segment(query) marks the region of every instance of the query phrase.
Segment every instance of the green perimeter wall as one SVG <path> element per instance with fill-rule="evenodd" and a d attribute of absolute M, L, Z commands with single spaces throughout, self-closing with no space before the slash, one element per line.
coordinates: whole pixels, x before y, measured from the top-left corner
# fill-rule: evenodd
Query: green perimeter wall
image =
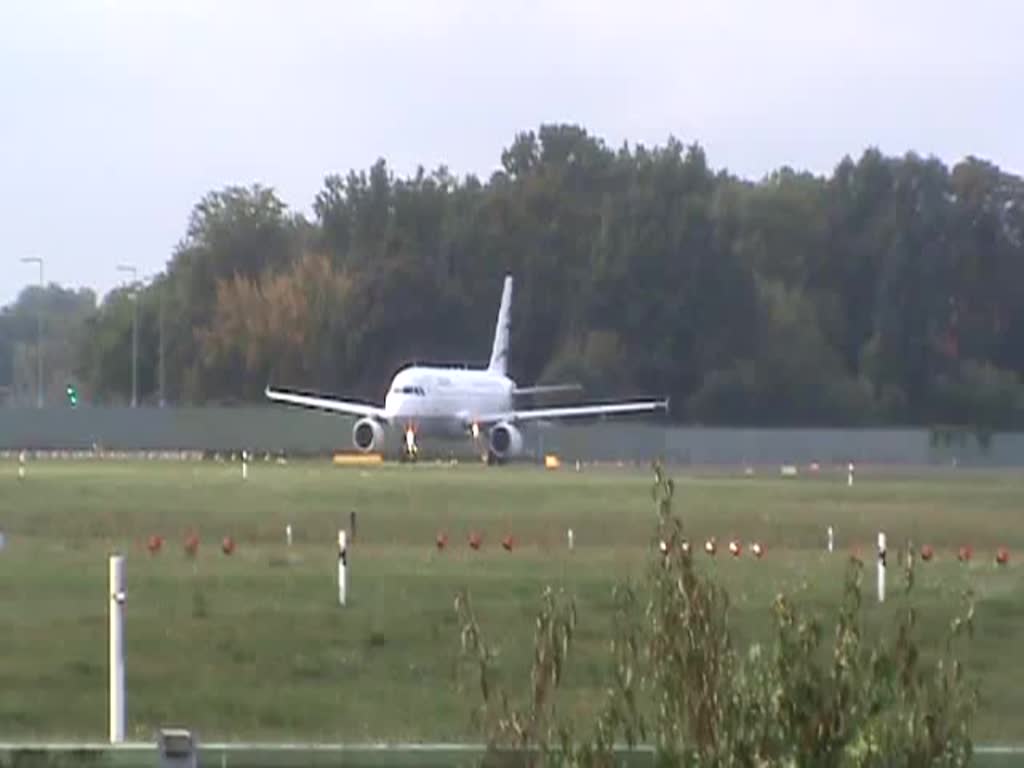
<path fill-rule="evenodd" d="M 586 424 L 535 426 L 524 431 L 527 455 L 538 460 L 546 453 L 556 453 L 565 461 L 647 462 L 657 457 L 676 464 L 717 465 L 845 464 L 848 460 L 864 464 L 891 464 L 917 466 L 967 466 L 1024 467 L 1024 434 L 998 433 L 987 436 L 964 430 L 890 429 L 740 429 L 661 426 L 622 419 Z M 273 406 L 189 408 L 113 407 L 0 408 L 0 451 L 41 450 L 90 450 L 95 446 L 108 451 L 175 450 L 230 452 L 246 449 L 260 454 L 321 455 L 351 450 L 351 419 L 321 412 Z M 423 456 L 469 458 L 475 455 L 470 440 L 423 444 Z M 396 436 L 388 448 L 396 449 L 401 437 Z"/>

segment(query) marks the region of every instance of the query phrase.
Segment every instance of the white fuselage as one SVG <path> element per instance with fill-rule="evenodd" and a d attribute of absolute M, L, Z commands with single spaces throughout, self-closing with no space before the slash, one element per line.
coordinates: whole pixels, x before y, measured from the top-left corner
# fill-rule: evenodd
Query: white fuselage
<path fill-rule="evenodd" d="M 389 422 L 404 429 L 412 428 L 419 436 L 465 435 L 475 419 L 481 416 L 510 412 L 513 408 L 513 392 L 516 384 L 507 376 L 486 370 L 417 366 L 412 366 L 399 371 L 392 380 L 383 406 Z"/>

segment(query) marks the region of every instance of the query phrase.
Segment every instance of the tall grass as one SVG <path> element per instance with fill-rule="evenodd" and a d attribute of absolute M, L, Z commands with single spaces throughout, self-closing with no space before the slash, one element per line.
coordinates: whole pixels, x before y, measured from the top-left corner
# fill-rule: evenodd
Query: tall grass
<path fill-rule="evenodd" d="M 456 595 L 464 662 L 471 664 L 481 695 L 473 720 L 496 752 L 512 750 L 530 764 L 598 766 L 615 765 L 615 744 L 653 744 L 656 764 L 687 766 L 968 766 L 972 753 L 971 727 L 977 706 L 977 688 L 965 674 L 959 645 L 974 632 L 972 594 L 965 593 L 963 611 L 953 619 L 941 650 L 926 662 L 918 645 L 912 552 L 905 559 L 901 610 L 892 630 L 870 640 L 861 626 L 863 562 L 850 557 L 837 618 L 828 633 L 819 619 L 804 614 L 789 598 L 779 593 L 772 606 L 773 640 L 740 648 L 731 629 L 729 593 L 697 566 L 687 546 L 683 519 L 673 511 L 674 484 L 657 465 L 652 493 L 658 512 L 656 542 L 647 573 L 635 588 L 624 584 L 616 589 L 607 692 L 589 726 L 560 717 L 557 693 L 569 667 L 577 618 L 574 600 L 546 589 L 536 619 L 532 667 L 525 693 L 515 698 L 495 685 L 494 654 L 475 616 L 468 592 Z"/>

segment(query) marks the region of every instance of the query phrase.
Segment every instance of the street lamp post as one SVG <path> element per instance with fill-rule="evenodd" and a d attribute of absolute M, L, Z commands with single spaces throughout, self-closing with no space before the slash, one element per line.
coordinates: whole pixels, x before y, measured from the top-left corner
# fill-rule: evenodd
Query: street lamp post
<path fill-rule="evenodd" d="M 118 265 L 117 270 L 123 272 L 128 272 L 132 274 L 132 299 L 134 304 L 133 313 L 132 352 L 132 389 L 131 408 L 137 408 L 137 368 L 138 346 L 138 299 L 137 270 L 134 266 L 128 265 Z"/>
<path fill-rule="evenodd" d="M 37 374 L 36 378 L 37 392 L 37 408 L 41 409 L 43 405 L 43 363 L 42 334 L 44 303 L 43 259 L 39 257 L 23 257 L 20 262 L 27 263 L 37 263 L 39 268 L 39 286 L 40 290 L 37 323 Z"/>

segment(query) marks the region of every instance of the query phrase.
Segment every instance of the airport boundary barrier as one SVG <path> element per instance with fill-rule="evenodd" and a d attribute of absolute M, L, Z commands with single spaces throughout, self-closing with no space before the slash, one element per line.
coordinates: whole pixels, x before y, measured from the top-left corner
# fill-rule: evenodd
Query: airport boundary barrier
<path fill-rule="evenodd" d="M 195 765 L 225 768 L 314 768 L 343 765 L 353 768 L 386 768 L 475 766 L 495 764 L 514 768 L 527 765 L 527 753 L 490 752 L 480 744 L 284 744 L 200 743 L 196 747 Z M 49 768 L 150 768 L 159 765 L 191 765 L 188 761 L 173 762 L 161 760 L 156 743 L 136 742 L 114 746 L 96 743 L 18 744 L 0 744 L 0 766 L 45 766 Z M 975 747 L 972 764 L 978 768 L 1005 768 L 1024 764 L 1024 747 L 1012 746 L 981 745 Z M 620 766 L 646 768 L 654 765 L 654 749 L 641 747 L 631 749 L 624 747 L 617 750 Z"/>
<path fill-rule="evenodd" d="M 753 466 L 861 464 L 1015 467 L 1024 466 L 1024 433 L 981 434 L 967 429 L 840 429 L 731 428 L 667 426 L 624 418 L 583 424 L 551 424 L 524 429 L 526 457 L 541 462 L 545 454 L 558 454 L 563 461 L 645 463 L 658 458 L 670 464 Z M 0 408 L 0 451 L 77 452 L 76 457 L 146 452 L 153 459 L 169 453 L 230 454 L 244 450 L 265 456 L 326 456 L 351 450 L 352 419 L 328 413 L 282 407 L 253 405 L 238 407 L 106 407 Z M 424 458 L 474 458 L 470 439 L 425 446 Z"/>

